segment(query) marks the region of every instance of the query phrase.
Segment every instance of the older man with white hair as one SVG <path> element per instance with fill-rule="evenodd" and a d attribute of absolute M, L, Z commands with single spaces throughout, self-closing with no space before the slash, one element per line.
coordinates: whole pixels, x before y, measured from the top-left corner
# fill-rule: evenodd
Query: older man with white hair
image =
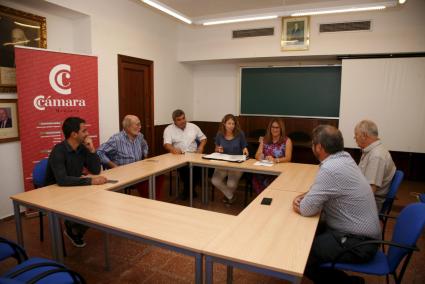
<path fill-rule="evenodd" d="M 101 160 L 102 164 L 109 168 L 113 168 L 145 159 L 148 155 L 148 145 L 141 131 L 141 123 L 139 118 L 134 115 L 126 115 L 122 122 L 123 129 L 122 131 L 111 136 L 108 141 L 104 143 L 98 148 L 97 153 Z M 148 182 L 143 182 L 135 186 L 142 197 L 148 197 Z M 156 179 L 156 197 L 159 198 L 161 189 L 163 184 L 163 176 L 158 176 Z"/>
<path fill-rule="evenodd" d="M 374 193 L 378 211 L 380 211 L 390 187 L 391 182 L 396 170 L 395 165 L 389 152 L 383 145 L 378 136 L 378 130 L 377 126 L 373 121 L 367 120 L 361 120 L 356 126 L 354 132 L 354 138 L 357 144 L 362 150 L 362 155 L 359 163 L 359 167 L 371 186 L 372 190 Z"/>

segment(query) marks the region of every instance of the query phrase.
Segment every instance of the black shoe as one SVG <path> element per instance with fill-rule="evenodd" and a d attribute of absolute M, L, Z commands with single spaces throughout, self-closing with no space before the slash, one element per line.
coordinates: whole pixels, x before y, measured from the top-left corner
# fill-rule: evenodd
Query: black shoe
<path fill-rule="evenodd" d="M 64 230 L 64 233 L 65 235 L 71 242 L 75 247 L 82 248 L 86 246 L 86 244 L 82 238 L 72 233 L 72 230 L 69 230 L 69 228 L 67 225 L 67 229 Z"/>
<path fill-rule="evenodd" d="M 354 284 L 365 284 L 365 281 L 362 277 L 358 276 L 349 276 L 349 282 L 347 283 Z"/>
<path fill-rule="evenodd" d="M 230 199 L 228 199 L 225 195 L 222 200 L 225 205 L 228 206 L 232 205 L 236 200 L 236 195 L 232 195 L 234 196 Z"/>

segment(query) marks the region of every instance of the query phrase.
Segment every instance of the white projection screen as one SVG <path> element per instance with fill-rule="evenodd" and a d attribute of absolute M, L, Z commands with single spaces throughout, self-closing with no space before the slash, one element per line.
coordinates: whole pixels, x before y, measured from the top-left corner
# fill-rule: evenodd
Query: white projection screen
<path fill-rule="evenodd" d="M 425 57 L 411 57 L 406 58 L 364 59 L 355 59 L 343 60 L 342 65 L 341 92 L 340 114 L 339 127 L 344 137 L 345 147 L 350 148 L 356 148 L 357 146 L 353 138 L 354 128 L 358 121 L 369 118 L 378 124 L 379 136 L 388 150 L 407 152 L 425 153 Z"/>

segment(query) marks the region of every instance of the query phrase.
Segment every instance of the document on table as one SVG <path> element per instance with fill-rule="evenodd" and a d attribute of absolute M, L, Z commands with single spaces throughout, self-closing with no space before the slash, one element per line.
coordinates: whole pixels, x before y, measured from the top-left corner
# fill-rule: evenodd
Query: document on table
<path fill-rule="evenodd" d="M 247 157 L 244 155 L 231 155 L 219 153 L 216 152 L 211 154 L 203 156 L 202 158 L 207 159 L 220 160 L 232 162 L 237 162 L 239 163 L 247 160 Z"/>
<path fill-rule="evenodd" d="M 271 162 L 267 160 L 260 160 L 262 161 L 258 161 L 254 163 L 254 165 L 259 166 L 264 166 L 269 167 L 273 166 L 273 162 Z"/>

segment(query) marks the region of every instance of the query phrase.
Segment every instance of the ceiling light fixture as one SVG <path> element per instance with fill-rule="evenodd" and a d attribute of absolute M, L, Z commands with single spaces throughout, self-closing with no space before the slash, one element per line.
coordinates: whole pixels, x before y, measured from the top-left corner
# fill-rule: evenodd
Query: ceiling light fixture
<path fill-rule="evenodd" d="M 230 23 L 234 23 L 250 21 L 265 20 L 270 19 L 274 19 L 278 17 L 277 15 L 268 15 L 270 16 L 265 16 L 249 17 L 223 20 L 219 20 L 209 21 L 202 23 L 202 24 L 206 26 L 210 25 L 214 25 Z"/>
<path fill-rule="evenodd" d="M 300 16 L 315 15 L 319 15 L 335 13 L 339 13 L 356 12 L 364 11 L 381 10 L 386 8 L 386 6 L 373 6 L 371 7 L 345 8 L 341 9 L 323 10 L 310 11 L 306 12 L 302 12 L 292 13 L 291 16 Z"/>
<path fill-rule="evenodd" d="M 161 3 L 151 0 L 141 0 L 145 3 L 151 6 L 168 14 L 188 24 L 191 24 L 192 22 L 191 20 L 174 10 Z"/>
<path fill-rule="evenodd" d="M 399 4 L 403 4 L 408 0 L 399 0 L 399 2 L 398 0 Z"/>

